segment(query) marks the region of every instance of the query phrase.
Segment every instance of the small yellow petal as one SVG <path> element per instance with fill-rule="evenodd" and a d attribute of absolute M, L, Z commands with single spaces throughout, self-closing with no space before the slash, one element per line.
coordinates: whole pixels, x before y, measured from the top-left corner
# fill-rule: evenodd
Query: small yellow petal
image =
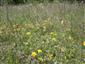
<path fill-rule="evenodd" d="M 39 49 L 38 51 L 37 49 L 38 53 L 42 53 L 42 50 Z"/>

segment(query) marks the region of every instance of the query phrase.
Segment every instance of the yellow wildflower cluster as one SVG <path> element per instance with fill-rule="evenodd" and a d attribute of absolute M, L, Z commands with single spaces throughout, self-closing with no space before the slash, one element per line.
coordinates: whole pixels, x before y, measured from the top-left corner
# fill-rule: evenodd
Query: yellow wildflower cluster
<path fill-rule="evenodd" d="M 47 60 L 47 61 L 51 61 L 55 56 L 51 53 L 48 52 L 44 53 L 43 52 L 41 49 L 39 49 L 35 52 L 31 52 L 33 53 L 31 54 L 32 58 L 37 60 L 38 61 L 43 62 Z"/>
<path fill-rule="evenodd" d="M 37 50 L 37 52 L 32 52 L 31 56 L 35 58 L 38 55 L 38 53 L 42 53 L 42 50 L 41 49 Z M 39 52 L 37 53 L 37 52 Z"/>

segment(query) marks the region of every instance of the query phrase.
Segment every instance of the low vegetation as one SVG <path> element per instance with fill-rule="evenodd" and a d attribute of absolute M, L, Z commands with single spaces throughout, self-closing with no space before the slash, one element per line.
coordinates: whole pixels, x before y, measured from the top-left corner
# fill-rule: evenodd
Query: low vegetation
<path fill-rule="evenodd" d="M 5 6 L 0 6 L 0 43 L 0 64 L 84 64 L 85 62 L 85 25 L 84 8 L 84 4 L 80 4 L 76 3 L 75 4 L 61 3 L 57 3 L 59 4 L 51 3 L 45 4 L 39 3 L 41 4 L 18 5 L 18 6 L 15 5 L 11 6 L 9 4 L 9 7 Z"/>

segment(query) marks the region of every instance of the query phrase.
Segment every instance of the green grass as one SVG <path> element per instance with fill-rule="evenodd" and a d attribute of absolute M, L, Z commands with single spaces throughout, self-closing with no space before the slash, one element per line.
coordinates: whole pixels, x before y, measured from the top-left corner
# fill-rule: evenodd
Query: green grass
<path fill-rule="evenodd" d="M 56 4 L 50 3 L 52 4 L 47 3 L 49 4 L 39 4 L 35 5 L 31 4 L 27 5 L 9 6 L 8 9 L 8 13 L 5 6 L 1 7 L 0 8 L 0 44 L 0 64 L 39 64 L 37 63 L 42 64 L 84 64 L 85 62 L 85 47 L 82 47 L 81 43 L 84 41 L 85 41 L 85 24 L 84 8 L 84 4 L 80 4 L 80 5 L 76 3 L 77 4 L 60 3 Z M 42 50 L 42 54 L 37 54 L 37 57 L 34 59 L 32 59 L 31 54 L 33 52 L 37 52 L 38 49 L 40 49 Z M 53 55 L 51 59 L 50 60 L 50 56 Z M 42 62 L 40 59 L 38 58 L 42 58 Z"/>

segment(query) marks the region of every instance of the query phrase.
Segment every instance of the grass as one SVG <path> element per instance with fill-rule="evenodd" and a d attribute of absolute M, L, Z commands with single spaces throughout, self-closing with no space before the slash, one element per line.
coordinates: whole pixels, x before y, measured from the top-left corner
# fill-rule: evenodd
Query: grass
<path fill-rule="evenodd" d="M 60 3 L 57 4 L 53 3 L 44 4 L 40 3 L 42 4 L 37 4 L 35 5 L 31 4 L 27 5 L 9 6 L 7 12 L 7 8 L 5 6 L 1 7 L 0 8 L 0 44 L 0 64 L 84 64 L 85 62 L 85 46 L 82 46 L 81 44 L 84 40 L 85 42 L 85 35 L 84 37 L 85 31 L 84 26 L 85 28 L 84 13 L 84 4 L 80 4 L 74 3 L 76 4 Z M 43 52 L 39 53 L 36 51 L 40 49 Z M 35 57 L 32 56 L 32 52 L 33 52 L 37 53 L 33 55 L 35 55 Z"/>

